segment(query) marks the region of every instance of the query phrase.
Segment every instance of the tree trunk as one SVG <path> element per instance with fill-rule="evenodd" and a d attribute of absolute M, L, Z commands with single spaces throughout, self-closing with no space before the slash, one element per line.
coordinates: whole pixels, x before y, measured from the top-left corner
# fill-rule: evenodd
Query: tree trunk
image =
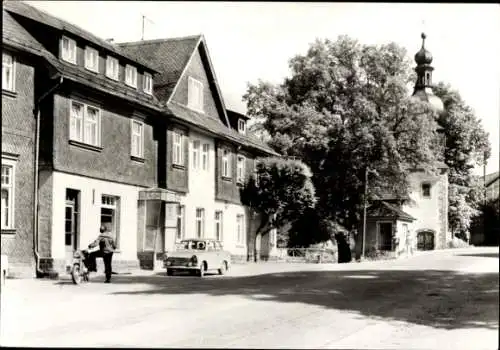
<path fill-rule="evenodd" d="M 260 259 L 258 259 L 257 246 L 257 238 L 261 235 L 260 232 L 256 232 L 253 243 L 253 250 L 254 258 L 254 262 L 256 262 Z"/>

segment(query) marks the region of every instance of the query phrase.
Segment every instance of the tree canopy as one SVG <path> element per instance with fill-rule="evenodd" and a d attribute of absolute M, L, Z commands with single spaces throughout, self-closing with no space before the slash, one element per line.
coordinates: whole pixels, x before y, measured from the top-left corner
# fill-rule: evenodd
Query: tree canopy
<path fill-rule="evenodd" d="M 293 222 L 296 218 L 301 216 L 309 209 L 314 207 L 316 202 L 315 191 L 311 178 L 312 174 L 308 166 L 299 160 L 287 159 L 274 157 L 270 158 L 257 158 L 256 173 L 249 178 L 241 189 L 241 200 L 243 204 L 249 207 L 253 216 L 259 218 L 259 223 L 253 236 L 254 257 L 257 261 L 256 246 L 257 237 L 265 235 L 271 230 L 279 228 L 286 223 Z"/>
<path fill-rule="evenodd" d="M 307 163 L 313 173 L 313 181 L 318 193 L 318 207 L 328 219 L 334 220 L 349 229 L 357 226 L 363 197 L 364 174 L 367 167 L 379 176 L 370 177 L 370 193 L 390 191 L 404 197 L 408 192 L 407 174 L 412 168 L 422 165 L 433 171 L 436 158 L 437 141 L 436 132 L 436 116 L 430 106 L 410 97 L 409 84 L 414 82 L 415 76 L 405 50 L 394 43 L 378 46 L 364 45 L 346 36 L 340 36 L 336 41 L 318 40 L 312 44 L 305 55 L 298 55 L 290 60 L 291 76 L 278 86 L 260 80 L 256 85 L 250 84 L 244 99 L 247 103 L 249 114 L 260 122 L 252 128 L 267 136 L 269 145 L 282 154 L 297 157 Z"/>
<path fill-rule="evenodd" d="M 442 99 L 446 111 L 439 117 L 439 123 L 443 127 L 446 137 L 445 162 L 449 168 L 449 204 L 448 215 L 450 228 L 458 237 L 467 238 L 472 218 L 480 213 L 479 209 L 484 199 L 484 193 L 482 181 L 472 173 L 475 166 L 482 165 L 490 157 L 491 151 L 487 133 L 483 128 L 480 121 L 472 109 L 467 105 L 458 92 L 449 85 L 439 83 L 434 89 L 435 94 Z"/>

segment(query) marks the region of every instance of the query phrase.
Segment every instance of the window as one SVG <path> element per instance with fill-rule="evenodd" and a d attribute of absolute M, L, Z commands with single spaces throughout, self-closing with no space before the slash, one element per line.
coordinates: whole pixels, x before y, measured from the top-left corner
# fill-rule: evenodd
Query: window
<path fill-rule="evenodd" d="M 173 164 L 182 165 L 184 165 L 183 142 L 183 135 L 177 132 L 173 132 Z"/>
<path fill-rule="evenodd" d="M 119 197 L 107 195 L 102 195 L 101 200 L 101 226 L 105 226 L 110 235 L 114 237 L 118 249 L 119 247 L 120 240 L 119 227 Z"/>
<path fill-rule="evenodd" d="M 177 208 L 177 216 L 176 235 L 176 239 L 179 240 L 183 239 L 185 234 L 185 207 L 182 205 L 178 205 Z"/>
<path fill-rule="evenodd" d="M 107 57 L 106 66 L 106 76 L 114 80 L 119 80 L 119 60 L 113 57 L 109 56 Z"/>
<path fill-rule="evenodd" d="M 219 241 L 222 241 L 223 239 L 223 212 L 221 211 L 215 211 L 215 239 Z"/>
<path fill-rule="evenodd" d="M 196 211 L 196 221 L 195 226 L 196 234 L 196 238 L 200 238 L 204 237 L 204 218 L 205 220 L 204 209 L 202 208 L 197 208 Z"/>
<path fill-rule="evenodd" d="M 15 91 L 15 62 L 13 56 L 7 53 L 3 53 L 2 77 L 2 90 Z"/>
<path fill-rule="evenodd" d="M 228 150 L 224 149 L 223 151 L 222 162 L 222 176 L 227 178 L 231 178 L 231 170 L 230 153 Z"/>
<path fill-rule="evenodd" d="M 63 36 L 61 40 L 61 58 L 66 61 L 71 63 L 76 64 L 76 41 L 67 37 Z"/>
<path fill-rule="evenodd" d="M 203 84 L 199 81 L 191 77 L 189 77 L 188 82 L 188 107 L 195 110 L 199 111 L 203 111 Z"/>
<path fill-rule="evenodd" d="M 245 120 L 241 119 L 239 119 L 238 122 L 238 131 L 243 134 L 245 134 L 246 130 L 246 124 Z"/>
<path fill-rule="evenodd" d="M 245 243 L 245 228 L 244 215 L 240 214 L 238 214 L 237 217 L 237 243 L 240 244 L 240 245 Z"/>
<path fill-rule="evenodd" d="M 253 173 L 256 187 L 257 186 L 259 186 L 259 179 L 258 170 L 257 165 L 258 167 L 258 163 L 255 159 L 254 161 L 254 168 Z"/>
<path fill-rule="evenodd" d="M 200 164 L 200 141 L 193 141 L 193 169 L 198 169 Z"/>
<path fill-rule="evenodd" d="M 202 149 L 202 169 L 204 170 L 208 170 L 209 168 L 209 144 L 203 144 Z"/>
<path fill-rule="evenodd" d="M 100 110 L 96 108 L 79 102 L 71 101 L 70 122 L 70 139 L 95 146 L 100 146 Z"/>
<path fill-rule="evenodd" d="M 237 158 L 237 182 L 242 184 L 243 182 L 244 184 L 245 176 L 245 157 L 239 155 Z"/>
<path fill-rule="evenodd" d="M 125 83 L 130 86 L 136 88 L 137 86 L 137 69 L 134 67 L 130 65 L 126 65 L 125 72 Z"/>
<path fill-rule="evenodd" d="M 10 229 L 14 228 L 14 211 L 15 209 L 14 204 L 15 172 L 15 162 L 2 158 L 1 175 L 1 229 Z"/>
<path fill-rule="evenodd" d="M 144 139 L 143 135 L 144 131 L 143 123 L 141 121 L 133 120 L 130 122 L 132 123 L 131 128 L 131 138 L 132 136 L 131 143 L 132 147 L 131 148 L 131 155 L 135 157 L 142 158 L 144 157 L 144 151 L 143 149 Z"/>
<path fill-rule="evenodd" d="M 143 90 L 145 93 L 152 94 L 153 88 L 153 84 L 152 75 L 148 73 L 144 73 L 143 78 Z"/>
<path fill-rule="evenodd" d="M 426 198 L 430 198 L 431 196 L 431 184 L 429 183 L 423 183 L 422 186 L 422 196 Z"/>
<path fill-rule="evenodd" d="M 99 55 L 97 50 L 90 47 L 86 47 L 85 52 L 85 68 L 86 68 L 92 71 L 97 72 L 99 71 L 98 66 L 99 68 Z"/>

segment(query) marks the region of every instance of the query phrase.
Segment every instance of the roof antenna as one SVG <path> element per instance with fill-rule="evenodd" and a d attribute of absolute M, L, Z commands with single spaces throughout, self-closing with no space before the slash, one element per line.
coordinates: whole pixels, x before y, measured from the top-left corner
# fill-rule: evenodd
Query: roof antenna
<path fill-rule="evenodd" d="M 155 23 L 144 15 L 142 15 L 142 30 L 141 41 L 145 40 L 144 39 L 144 35 L 145 21 L 146 20 L 153 24 Z"/>

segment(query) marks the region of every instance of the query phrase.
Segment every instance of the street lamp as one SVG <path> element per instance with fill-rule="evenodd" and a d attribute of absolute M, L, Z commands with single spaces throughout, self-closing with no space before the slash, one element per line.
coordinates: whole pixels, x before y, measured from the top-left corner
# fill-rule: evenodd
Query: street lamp
<path fill-rule="evenodd" d="M 365 256 L 365 251 L 366 231 L 366 215 L 367 205 L 368 185 L 368 176 L 369 172 L 376 174 L 376 172 L 372 170 L 367 166 L 365 168 L 364 195 L 364 197 L 363 204 L 364 205 L 363 212 L 363 227 L 362 248 L 362 260 L 364 260 Z"/>

